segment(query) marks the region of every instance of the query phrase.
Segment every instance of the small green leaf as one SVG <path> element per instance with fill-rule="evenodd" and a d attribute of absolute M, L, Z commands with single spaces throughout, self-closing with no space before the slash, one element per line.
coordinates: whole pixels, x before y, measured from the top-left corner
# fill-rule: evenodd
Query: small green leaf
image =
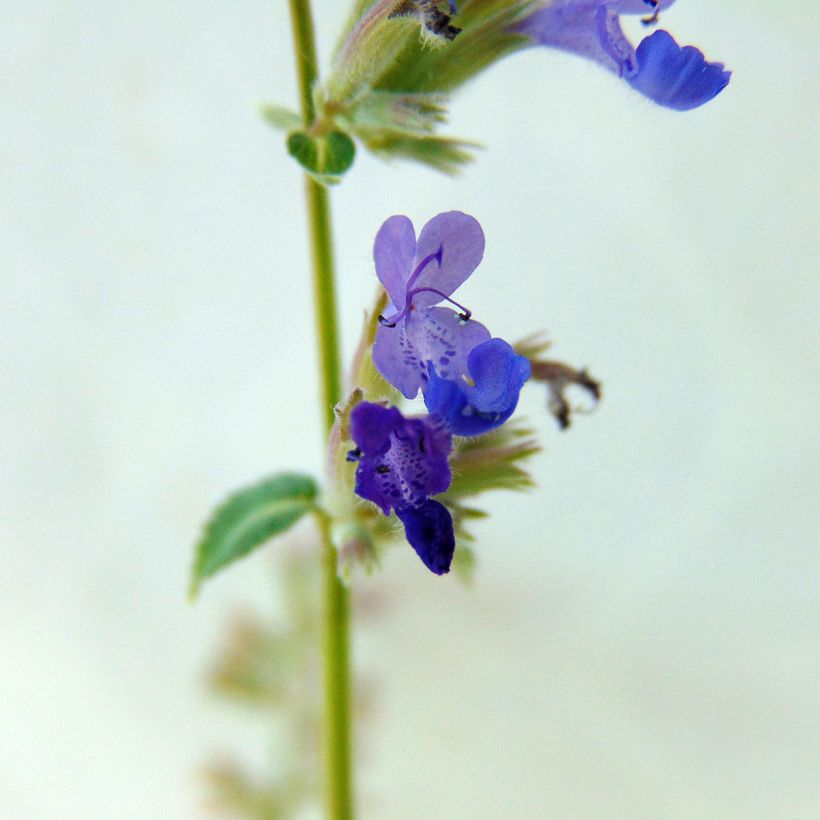
<path fill-rule="evenodd" d="M 287 108 L 275 104 L 265 103 L 260 108 L 260 112 L 265 120 L 276 129 L 284 131 L 289 131 L 299 128 L 302 122 L 298 114 Z"/>
<path fill-rule="evenodd" d="M 287 530 L 312 508 L 319 488 L 310 476 L 284 473 L 276 475 L 250 487 L 238 491 L 216 510 L 205 526 L 204 533 L 197 546 L 189 596 L 195 597 L 201 582 L 261 545 L 270 538 Z"/>
<path fill-rule="evenodd" d="M 314 137 L 302 131 L 294 131 L 287 136 L 287 150 L 306 171 L 318 181 L 325 185 L 337 183 L 352 164 L 355 156 L 355 145 L 348 135 L 340 131 L 333 131 L 322 137 Z"/>
<path fill-rule="evenodd" d="M 306 170 L 313 172 L 318 171 L 319 148 L 315 139 L 300 131 L 296 131 L 288 135 L 287 140 L 287 149 L 290 155 L 294 157 Z"/>
<path fill-rule="evenodd" d="M 334 176 L 344 174 L 351 166 L 355 156 L 355 145 L 352 139 L 346 134 L 340 131 L 332 131 L 326 137 L 325 162 L 323 172 Z"/>

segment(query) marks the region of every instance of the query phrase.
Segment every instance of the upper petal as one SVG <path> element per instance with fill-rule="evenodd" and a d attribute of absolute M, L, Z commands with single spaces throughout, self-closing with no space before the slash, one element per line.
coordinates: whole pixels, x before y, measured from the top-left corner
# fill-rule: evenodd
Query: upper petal
<path fill-rule="evenodd" d="M 350 414 L 350 430 L 352 439 L 365 456 L 377 456 L 386 452 L 390 445 L 390 435 L 403 418 L 400 412 L 396 407 L 386 407 L 368 402 L 361 402 L 354 407 Z"/>
<path fill-rule="evenodd" d="M 402 215 L 394 215 L 387 219 L 380 228 L 376 236 L 373 253 L 377 276 L 387 291 L 394 306 L 400 311 L 405 307 L 405 289 L 406 282 L 413 268 L 413 260 L 416 249 L 416 240 L 414 227 L 410 219 Z"/>
<path fill-rule="evenodd" d="M 410 284 L 410 288 L 431 287 L 449 296 L 471 275 L 483 257 L 485 242 L 483 230 L 475 218 L 459 211 L 451 211 L 438 214 L 426 224 L 419 235 L 413 266 L 417 266 L 427 257 L 438 252 L 441 247 L 442 255 L 440 265 L 434 261 L 427 265 L 420 273 L 416 281 Z M 441 296 L 427 291 L 414 297 L 413 302 L 419 307 L 428 307 L 441 301 Z"/>
<path fill-rule="evenodd" d="M 659 29 L 639 44 L 637 51 L 638 71 L 628 81 L 632 87 L 659 104 L 677 110 L 687 110 L 700 106 L 715 97 L 728 84 L 731 74 L 724 69 L 723 63 L 707 63 L 702 52 L 692 46 L 680 47 L 668 32 Z"/>

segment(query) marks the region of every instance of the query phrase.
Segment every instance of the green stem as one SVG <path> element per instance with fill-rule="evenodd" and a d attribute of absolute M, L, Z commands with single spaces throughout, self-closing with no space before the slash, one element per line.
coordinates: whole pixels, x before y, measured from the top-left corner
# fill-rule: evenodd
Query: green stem
<path fill-rule="evenodd" d="M 331 521 L 321 516 L 319 523 L 322 545 L 323 588 L 324 600 L 323 627 L 324 680 L 325 700 L 324 747 L 325 786 L 327 815 L 330 820 L 350 820 L 353 816 L 350 708 L 349 606 L 347 590 L 338 578 L 336 552 L 330 536 Z M 324 429 L 326 439 L 334 420 L 334 406 L 341 398 L 341 372 L 329 200 L 327 190 L 306 174 L 305 180 L 312 253 L 313 281 Z M 309 0 L 289 0 L 303 123 L 307 129 L 316 117 L 312 91 L 318 75 L 313 24 Z"/>

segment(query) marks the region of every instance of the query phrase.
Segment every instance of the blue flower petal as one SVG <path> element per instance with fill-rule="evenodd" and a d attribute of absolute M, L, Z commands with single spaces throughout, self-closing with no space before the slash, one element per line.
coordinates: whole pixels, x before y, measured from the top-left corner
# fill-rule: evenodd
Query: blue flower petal
<path fill-rule="evenodd" d="M 363 401 L 352 410 L 350 419 L 351 435 L 357 446 L 366 457 L 375 457 L 384 454 L 390 448 L 390 435 L 399 423 L 403 420 L 400 412 L 396 407 L 389 408 L 376 404 Z"/>
<path fill-rule="evenodd" d="M 636 51 L 638 66 L 637 72 L 627 79 L 631 86 L 658 104 L 677 110 L 688 110 L 699 106 L 714 98 L 728 83 L 731 76 L 722 63 L 710 63 L 706 61 L 702 52 L 692 46 L 680 47 L 668 32 L 659 29 L 641 42 Z"/>
<path fill-rule="evenodd" d="M 468 357 L 468 371 L 476 386 L 462 388 L 473 406 L 483 412 L 501 413 L 509 417 L 516 405 L 521 388 L 531 374 L 531 366 L 529 360 L 517 354 L 510 344 L 499 338 L 494 338 L 474 348 Z"/>
<path fill-rule="evenodd" d="M 431 416 L 439 418 L 451 433 L 463 436 L 480 435 L 502 425 L 514 412 L 521 388 L 531 374 L 531 366 L 527 359 L 516 354 L 512 347 L 502 339 L 491 339 L 475 347 L 468 356 L 468 371 L 475 386 L 471 386 L 462 380 L 445 379 L 440 376 L 432 362 L 428 364 L 428 381 L 424 389 L 425 403 Z"/>
<path fill-rule="evenodd" d="M 437 501 L 429 499 L 417 506 L 398 508 L 396 513 L 404 525 L 407 540 L 417 553 L 426 567 L 436 574 L 441 575 L 449 572 L 455 549 L 455 539 L 452 518 L 446 507 Z"/>

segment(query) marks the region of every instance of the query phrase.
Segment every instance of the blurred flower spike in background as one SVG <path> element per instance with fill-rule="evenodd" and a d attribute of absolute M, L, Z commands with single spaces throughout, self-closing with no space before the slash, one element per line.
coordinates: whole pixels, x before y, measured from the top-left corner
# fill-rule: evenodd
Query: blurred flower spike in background
<path fill-rule="evenodd" d="M 305 129 L 296 115 L 272 104 L 263 110 L 270 123 L 288 131 L 288 151 L 322 183 L 338 182 L 354 161 L 354 136 L 368 149 L 386 158 L 405 157 L 452 174 L 472 158 L 472 142 L 435 133 L 447 118 L 450 93 L 508 54 L 540 45 L 582 55 L 614 73 L 647 98 L 664 107 L 681 111 L 699 107 L 714 98 L 728 83 L 731 75 L 720 62 L 707 62 L 702 52 L 693 46 L 680 47 L 669 33 L 660 29 L 646 37 L 634 48 L 621 29 L 620 15 L 642 15 L 644 25 L 656 25 L 661 12 L 675 0 L 467 0 L 457 3 L 432 0 L 360 0 L 354 7 L 335 54 L 330 75 L 324 85 L 314 89 L 317 119 Z"/>

